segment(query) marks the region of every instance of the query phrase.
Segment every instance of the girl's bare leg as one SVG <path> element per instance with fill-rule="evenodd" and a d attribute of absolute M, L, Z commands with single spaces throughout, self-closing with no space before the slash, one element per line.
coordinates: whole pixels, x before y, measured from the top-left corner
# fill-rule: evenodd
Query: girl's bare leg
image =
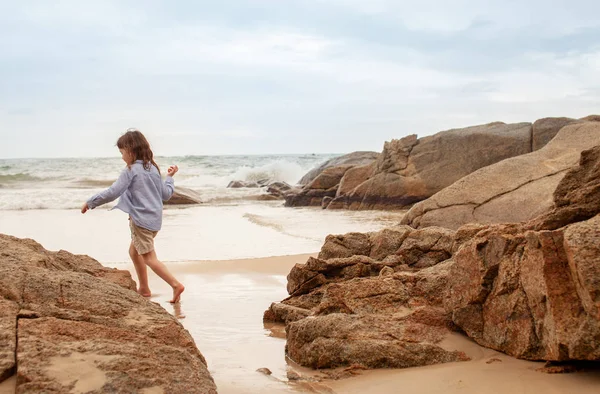
<path fill-rule="evenodd" d="M 172 275 L 168 269 L 163 263 L 159 261 L 154 250 L 141 256 L 145 264 L 149 267 L 160 277 L 172 287 L 173 291 L 173 298 L 168 302 L 175 303 L 180 302 L 180 297 L 185 289 L 183 285 Z"/>
<path fill-rule="evenodd" d="M 139 255 L 132 242 L 129 249 L 129 254 L 134 265 L 137 275 L 139 284 L 138 285 L 138 293 L 145 297 L 150 297 L 151 293 L 148 282 L 147 269 L 146 265 L 141 255 Z"/>

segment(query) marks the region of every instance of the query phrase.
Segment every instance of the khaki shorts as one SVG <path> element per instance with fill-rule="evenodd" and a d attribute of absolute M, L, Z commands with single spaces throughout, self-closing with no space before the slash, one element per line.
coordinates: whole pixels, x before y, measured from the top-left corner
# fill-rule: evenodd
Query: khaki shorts
<path fill-rule="evenodd" d="M 158 232 L 149 230 L 138 226 L 134 224 L 130 218 L 129 222 L 130 224 L 131 236 L 132 242 L 138 254 L 142 255 L 150 252 L 154 250 L 154 238 Z"/>

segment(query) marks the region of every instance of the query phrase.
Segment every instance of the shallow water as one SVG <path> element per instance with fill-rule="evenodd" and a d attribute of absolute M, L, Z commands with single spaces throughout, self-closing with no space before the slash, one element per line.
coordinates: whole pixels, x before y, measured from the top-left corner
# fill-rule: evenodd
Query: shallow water
<path fill-rule="evenodd" d="M 354 231 L 375 231 L 387 226 L 398 224 L 403 213 L 330 211 L 313 208 L 285 208 L 280 201 L 223 206 L 202 205 L 183 209 L 172 208 L 164 210 L 163 227 L 156 239 L 156 248 L 159 258 L 164 261 L 222 260 L 318 252 L 328 234 L 339 234 Z M 129 261 L 128 251 L 130 239 L 127 215 L 117 210 L 111 211 L 99 208 L 82 215 L 78 210 L 46 210 L 0 211 L 0 232 L 20 237 L 33 238 L 52 251 L 62 249 L 78 254 L 87 254 L 104 263 L 123 263 Z"/>

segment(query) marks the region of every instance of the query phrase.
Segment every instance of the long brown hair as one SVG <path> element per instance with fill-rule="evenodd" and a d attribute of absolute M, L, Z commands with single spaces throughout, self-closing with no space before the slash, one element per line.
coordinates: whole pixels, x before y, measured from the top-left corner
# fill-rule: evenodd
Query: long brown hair
<path fill-rule="evenodd" d="M 150 171 L 151 165 L 154 165 L 160 173 L 160 169 L 154 160 L 152 151 L 149 143 L 143 134 L 138 130 L 134 129 L 130 129 L 118 139 L 116 144 L 119 149 L 123 149 L 127 151 L 131 154 L 134 161 L 138 160 L 142 160 L 145 169 Z"/>

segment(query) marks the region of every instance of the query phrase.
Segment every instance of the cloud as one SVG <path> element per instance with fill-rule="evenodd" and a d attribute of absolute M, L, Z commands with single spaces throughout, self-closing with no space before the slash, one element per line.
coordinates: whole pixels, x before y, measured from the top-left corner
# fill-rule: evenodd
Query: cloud
<path fill-rule="evenodd" d="M 96 4 L 71 0 L 52 3 L 43 1 L 1 2 L 0 12 L 0 157 L 26 155 L 78 155 L 77 135 L 106 143 L 132 124 L 143 129 L 167 145 L 169 153 L 204 154 L 246 149 L 248 153 L 283 152 L 332 152 L 380 148 L 384 140 L 412 133 L 429 134 L 443 129 L 493 121 L 532 121 L 541 116 L 583 116 L 594 110 L 600 95 L 599 63 L 600 3 L 589 1 L 481 1 L 457 0 L 450 2 L 427 0 L 419 2 L 380 0 L 271 0 L 203 2 L 105 1 Z M 84 154 L 109 154 L 109 149 L 87 147 Z M 242 148 L 232 148 L 239 139 L 246 141 Z M 39 141 L 24 148 L 24 141 Z M 28 138 L 10 137 L 18 132 Z M 53 137 L 61 139 L 62 143 L 52 143 Z"/>

